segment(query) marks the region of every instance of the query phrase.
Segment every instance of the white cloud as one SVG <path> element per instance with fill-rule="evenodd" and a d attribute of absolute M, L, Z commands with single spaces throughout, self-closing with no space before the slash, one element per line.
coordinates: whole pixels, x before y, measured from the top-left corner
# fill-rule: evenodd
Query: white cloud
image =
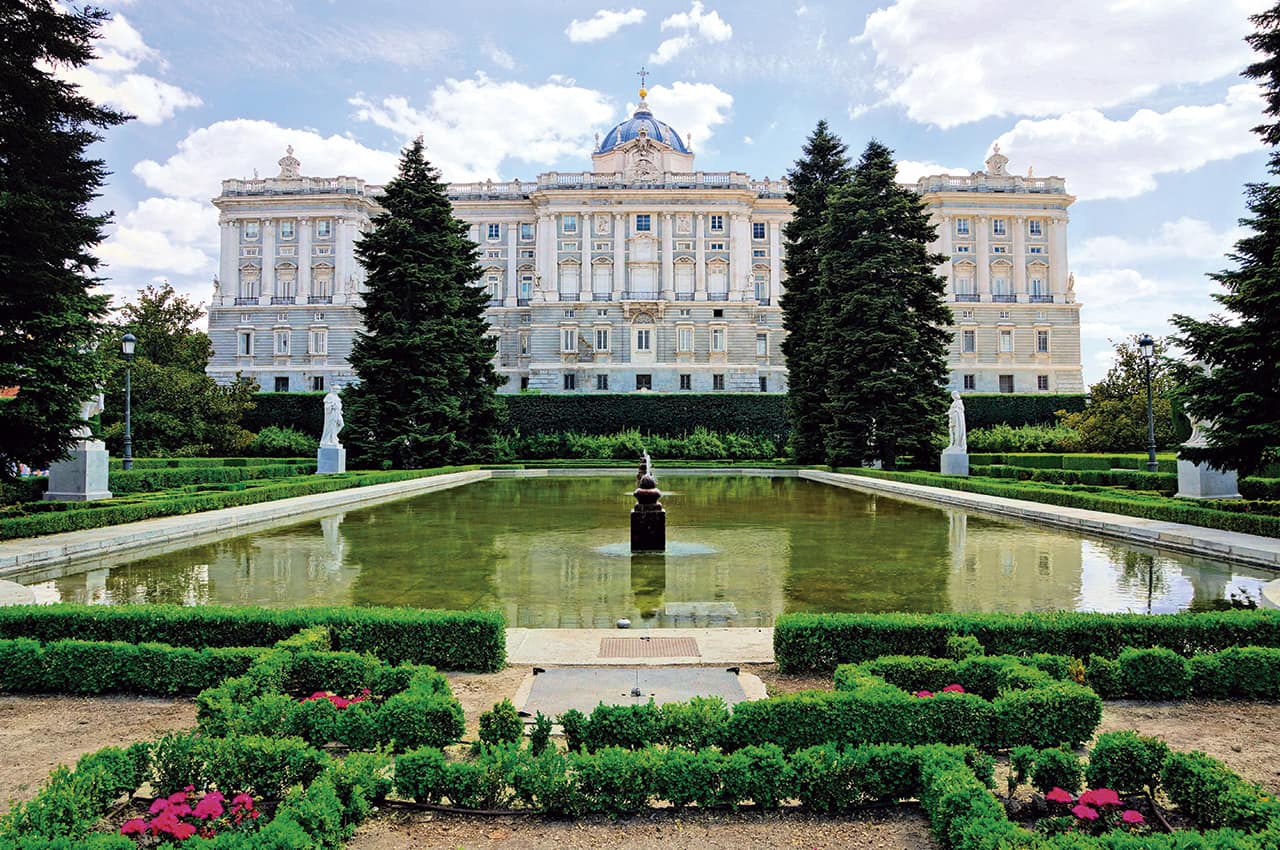
<path fill-rule="evenodd" d="M 1263 101 L 1257 87 L 1252 84 L 1232 85 L 1222 103 L 1200 106 L 1180 106 L 1163 113 L 1143 108 L 1124 120 L 1111 120 L 1095 109 L 1080 109 L 1046 120 L 1022 120 L 996 140 L 1008 156 L 1034 162 L 1038 174 L 1065 176 L 1068 190 L 1082 199 L 1130 198 L 1155 189 L 1158 174 L 1191 171 L 1213 161 L 1226 159 L 1262 149 L 1251 128 L 1261 120 Z"/>
<path fill-rule="evenodd" d="M 571 84 L 549 82 L 534 86 L 516 82 L 499 82 L 479 73 L 474 79 L 448 80 L 431 91 L 427 106 L 418 109 L 402 96 L 387 97 L 375 102 L 359 94 L 348 102 L 357 108 L 355 118 L 386 128 L 406 139 L 422 133 L 428 146 L 427 155 L 449 180 L 460 181 L 501 178 L 500 165 L 509 158 L 547 166 L 563 156 L 580 156 L 585 159 L 593 148 L 592 131 L 610 122 L 615 112 L 604 94 Z"/>
<path fill-rule="evenodd" d="M 513 70 L 516 66 L 516 61 L 510 53 L 492 42 L 486 42 L 482 47 L 483 52 L 492 63 L 505 70 Z"/>
<path fill-rule="evenodd" d="M 672 30 L 680 31 L 680 34 L 664 40 L 649 58 L 652 64 L 665 64 L 689 48 L 699 43 L 717 43 L 729 40 L 732 35 L 732 27 L 720 17 L 717 11 L 704 12 L 702 0 L 694 0 L 689 11 L 673 14 L 662 21 L 661 26 L 662 31 Z"/>
<path fill-rule="evenodd" d="M 744 136 L 742 141 L 744 145 L 751 145 L 755 143 L 752 137 L 748 135 L 749 136 Z"/>
<path fill-rule="evenodd" d="M 1167 0 L 1155 3 L 1132 0 L 1078 0 L 1074 3 L 1037 6 L 1033 15 L 1024 0 L 972 0 L 959 15 L 952 0 L 898 0 L 868 15 L 863 32 L 852 42 L 871 45 L 878 74 L 876 84 L 886 103 L 902 107 L 913 120 L 948 127 L 1000 115 L 1050 115 L 1087 108 L 1102 109 L 1129 102 L 1167 86 L 1204 83 L 1235 73 L 1254 57 L 1242 39 L 1250 30 L 1248 16 L 1270 5 L 1262 0 Z"/>
<path fill-rule="evenodd" d="M 1206 221 L 1183 216 L 1173 221 L 1163 223 L 1157 233 L 1145 239 L 1129 239 L 1112 236 L 1105 236 L 1088 239 L 1072 251 L 1072 260 L 1078 266 L 1096 266 L 1104 264 L 1127 264 L 1136 262 L 1191 259 L 1225 261 L 1225 254 L 1249 231 L 1238 226 L 1219 231 Z"/>
<path fill-rule="evenodd" d="M 158 124 L 172 117 L 177 110 L 197 106 L 203 103 L 199 97 L 176 86 L 135 70 L 145 62 L 162 69 L 166 67 L 163 58 L 145 43 L 141 35 L 123 15 L 118 14 L 103 24 L 99 38 L 95 43 L 96 58 L 81 67 L 58 66 L 54 71 L 55 75 L 78 86 L 81 93 L 99 105 L 118 109 L 133 115 L 143 124 Z"/>
<path fill-rule="evenodd" d="M 941 165 L 935 162 L 929 161 L 899 160 L 897 164 L 897 173 L 896 178 L 899 183 L 915 183 L 922 177 L 941 175 L 950 175 L 967 176 L 972 172 L 968 169 Z"/>
<path fill-rule="evenodd" d="M 714 128 L 726 122 L 733 105 L 733 96 L 710 83 L 694 83 L 678 81 L 670 86 L 658 85 L 649 89 L 647 99 L 656 116 L 677 131 L 692 151 L 696 145 L 704 145 L 713 134 Z M 635 107 L 628 105 L 629 114 Z"/>
<path fill-rule="evenodd" d="M 590 18 L 585 20 L 573 19 L 565 31 L 570 41 L 577 43 L 583 43 L 601 40 L 614 34 L 625 26 L 642 22 L 646 16 L 646 10 L 639 8 L 633 8 L 625 11 L 599 10 Z"/>

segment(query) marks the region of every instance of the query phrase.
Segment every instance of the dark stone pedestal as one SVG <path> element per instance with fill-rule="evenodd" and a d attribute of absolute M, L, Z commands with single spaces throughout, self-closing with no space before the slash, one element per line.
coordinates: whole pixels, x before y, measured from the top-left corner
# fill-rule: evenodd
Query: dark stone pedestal
<path fill-rule="evenodd" d="M 632 552 L 653 551 L 665 551 L 665 511 L 660 504 L 649 505 L 637 504 L 631 512 L 631 527 L 630 546 Z"/>

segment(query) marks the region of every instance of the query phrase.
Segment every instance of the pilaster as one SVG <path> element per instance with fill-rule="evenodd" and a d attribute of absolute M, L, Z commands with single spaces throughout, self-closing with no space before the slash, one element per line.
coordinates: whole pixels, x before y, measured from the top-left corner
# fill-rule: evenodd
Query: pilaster
<path fill-rule="evenodd" d="M 1026 257 L 1026 248 L 1025 244 L 1027 220 L 1024 216 L 1011 217 L 1010 223 L 1013 228 L 1013 291 L 1018 302 L 1026 302 L 1030 300 L 1027 290 Z"/>
<path fill-rule="evenodd" d="M 261 295 L 270 298 L 275 292 L 276 239 L 275 228 L 275 221 L 271 219 L 264 219 L 261 223 L 262 257 L 261 278 Z"/>
<path fill-rule="evenodd" d="M 612 285 L 613 289 L 613 300 L 618 301 L 622 299 L 625 290 L 626 276 L 626 260 L 625 217 L 620 213 L 615 213 L 613 225 L 614 264 Z"/>
<path fill-rule="evenodd" d="M 238 270 L 240 229 L 239 223 L 233 220 L 223 220 L 220 226 L 220 252 L 219 274 L 222 293 L 231 293 L 233 297 L 239 294 L 239 277 Z"/>
<path fill-rule="evenodd" d="M 507 307 L 513 307 L 517 305 L 518 275 L 517 269 L 518 263 L 518 233 L 519 226 L 508 228 L 507 241 L 506 272 L 504 276 L 503 289 L 501 295 L 503 305 Z"/>
<path fill-rule="evenodd" d="M 769 220 L 768 226 L 770 265 L 770 294 L 772 306 L 779 306 L 781 296 L 783 292 L 781 277 L 780 235 L 780 223 L 775 220 Z"/>
<path fill-rule="evenodd" d="M 298 268 L 297 279 L 297 289 L 295 301 L 302 304 L 308 303 L 308 298 L 312 293 L 311 289 L 312 267 L 312 233 L 313 219 L 305 217 L 299 217 L 297 224 L 298 229 L 297 264 Z"/>
<path fill-rule="evenodd" d="M 348 303 L 348 293 L 347 278 L 352 273 L 351 264 L 345 243 L 347 232 L 345 225 L 345 218 L 341 216 L 336 216 L 334 222 L 334 271 L 335 275 L 334 286 L 334 303 Z"/>
<path fill-rule="evenodd" d="M 979 216 L 974 219 L 977 230 L 976 239 L 977 288 L 980 301 L 991 302 L 990 247 L 990 219 L 986 216 Z"/>
<path fill-rule="evenodd" d="M 672 231 L 674 225 L 672 213 L 663 213 L 661 217 L 661 299 L 668 301 L 675 301 L 674 282 L 674 265 Z"/>
<path fill-rule="evenodd" d="M 707 296 L 705 236 L 705 227 L 706 217 L 705 213 L 700 212 L 695 215 L 695 259 L 696 263 L 695 276 L 695 301 L 707 301 Z"/>
<path fill-rule="evenodd" d="M 580 221 L 579 234 L 581 239 L 580 248 L 579 290 L 578 301 L 591 301 L 592 280 L 591 249 L 593 231 L 592 226 L 592 216 L 590 212 L 584 210 L 580 215 Z"/>

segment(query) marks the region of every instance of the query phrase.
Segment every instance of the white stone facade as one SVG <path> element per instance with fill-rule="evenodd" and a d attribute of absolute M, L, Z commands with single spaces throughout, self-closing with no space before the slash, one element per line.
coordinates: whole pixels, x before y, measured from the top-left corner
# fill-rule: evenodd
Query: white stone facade
<path fill-rule="evenodd" d="M 456 216 L 470 224 L 497 349 L 495 366 L 506 379 L 503 392 L 786 391 L 786 368 L 781 352 L 782 227 L 791 215 L 784 181 L 694 170 L 693 155 L 675 132 L 650 114 L 642 96 L 640 109 L 598 143 L 591 172 L 542 174 L 535 180 L 450 185 Z M 360 323 L 357 311 L 365 278 L 353 246 L 378 211 L 379 188 L 354 177 L 305 178 L 290 151 L 275 178 L 224 181 L 217 205 L 222 229 L 220 272 L 208 316 L 214 352 L 207 372 L 221 382 L 252 375 L 264 390 L 327 390 L 356 380 L 347 360 Z M 944 267 L 958 327 L 950 358 L 953 388 L 965 391 L 1082 391 L 1078 312 L 1066 270 L 1066 208 L 1072 201 L 1060 178 L 1023 179 L 1006 175 L 998 152 L 972 177 L 926 177 L 917 184 L 940 226 L 936 249 L 952 257 Z"/>

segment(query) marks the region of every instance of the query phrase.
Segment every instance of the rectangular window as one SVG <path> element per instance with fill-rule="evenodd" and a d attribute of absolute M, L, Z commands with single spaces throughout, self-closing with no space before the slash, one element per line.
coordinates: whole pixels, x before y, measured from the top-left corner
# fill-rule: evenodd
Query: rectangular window
<path fill-rule="evenodd" d="M 1039 237 L 1043 235 L 1042 226 L 1042 222 L 1038 219 L 1030 219 L 1028 222 L 1028 232 L 1031 237 Z"/>
<path fill-rule="evenodd" d="M 524 391 L 528 390 L 529 386 L 529 380 L 528 376 L 521 376 L 520 381 L 520 390 Z"/>
<path fill-rule="evenodd" d="M 577 330 L 573 328 L 562 329 L 562 343 L 561 352 L 576 352 L 577 348 Z"/>
<path fill-rule="evenodd" d="M 1036 330 L 1036 353 L 1049 353 L 1049 330 Z"/>
<path fill-rule="evenodd" d="M 325 380 L 323 376 L 313 376 L 311 380 L 311 387 L 312 391 L 316 392 L 325 391 Z"/>
<path fill-rule="evenodd" d="M 1043 255 L 1043 248 L 1038 246 L 1033 246 L 1028 248 L 1029 254 L 1038 255 Z"/>
<path fill-rule="evenodd" d="M 502 250 L 493 249 L 495 250 L 488 250 L 486 253 L 486 258 L 491 259 L 500 259 L 502 255 Z"/>
<path fill-rule="evenodd" d="M 637 391 L 642 390 L 652 390 L 652 378 L 651 374 L 637 374 L 635 377 L 635 387 Z"/>
<path fill-rule="evenodd" d="M 967 374 L 963 376 L 963 390 L 976 390 L 976 376 L 972 374 Z"/>
<path fill-rule="evenodd" d="M 992 234 L 995 236 L 1006 236 L 1006 220 L 1002 218 L 992 218 Z"/>
<path fill-rule="evenodd" d="M 692 340 L 693 338 L 693 329 L 689 327 L 679 327 L 677 330 L 677 351 L 686 353 L 692 352 L 693 348 Z"/>
<path fill-rule="evenodd" d="M 578 229 L 577 226 L 577 214 L 562 214 L 562 228 L 564 233 L 576 233 Z"/>
<path fill-rule="evenodd" d="M 290 332 L 286 330 L 275 332 L 275 353 L 278 355 L 289 355 L 289 350 Z"/>
<path fill-rule="evenodd" d="M 646 352 L 651 350 L 652 332 L 650 329 L 638 329 L 635 336 L 636 342 L 636 350 Z"/>
<path fill-rule="evenodd" d="M 687 374 L 679 374 L 679 390 L 691 390 L 692 386 L 691 381 L 691 375 Z"/>
<path fill-rule="evenodd" d="M 768 355 L 768 333 L 757 333 L 756 338 L 756 353 L 758 357 L 763 357 Z"/>
<path fill-rule="evenodd" d="M 724 374 L 713 374 L 713 383 L 712 390 L 721 391 L 725 389 Z"/>
<path fill-rule="evenodd" d="M 604 391 L 609 389 L 608 380 L 608 374 L 601 374 L 596 376 L 596 389 Z"/>
<path fill-rule="evenodd" d="M 1037 376 L 1037 389 L 1040 391 L 1049 391 L 1049 376 L 1044 374 Z"/>
<path fill-rule="evenodd" d="M 955 229 L 956 235 L 962 236 L 966 236 L 970 235 L 970 222 L 968 218 L 957 218 L 955 221 L 956 228 Z"/>
<path fill-rule="evenodd" d="M 768 393 L 768 378 L 762 375 L 759 379 L 759 388 L 760 392 L 764 393 Z"/>
<path fill-rule="evenodd" d="M 609 312 L 607 308 L 596 309 L 596 315 L 599 317 L 607 317 Z"/>
<path fill-rule="evenodd" d="M 487 225 L 487 236 L 488 240 L 493 241 L 499 240 L 501 235 L 501 228 L 500 224 L 492 223 Z"/>
<path fill-rule="evenodd" d="M 521 222 L 520 224 L 519 237 L 521 241 L 532 241 L 534 238 L 534 224 L 531 222 Z"/>
<path fill-rule="evenodd" d="M 650 214 L 636 214 L 635 225 L 636 232 L 651 232 L 651 218 Z"/>
<path fill-rule="evenodd" d="M 295 236 L 295 222 L 292 220 L 285 220 L 280 222 L 280 238 L 286 240 L 292 240 Z"/>
<path fill-rule="evenodd" d="M 767 249 L 753 249 L 752 254 L 753 258 L 767 258 Z"/>
<path fill-rule="evenodd" d="M 309 335 L 309 353 L 315 355 L 323 355 L 327 354 L 327 330 L 323 329 L 312 329 Z"/>
<path fill-rule="evenodd" d="M 238 335 L 238 344 L 237 351 L 240 356 L 252 356 L 253 352 L 253 331 L 241 331 Z"/>
<path fill-rule="evenodd" d="M 962 353 L 975 353 L 976 349 L 976 332 L 973 330 L 962 330 Z"/>
<path fill-rule="evenodd" d="M 332 234 L 332 224 L 331 220 L 325 219 L 316 220 L 316 236 L 321 239 L 330 238 Z"/>
<path fill-rule="evenodd" d="M 710 224 L 710 230 L 713 232 L 724 232 L 724 215 L 713 214 L 709 216 Z"/>
<path fill-rule="evenodd" d="M 519 335 L 519 352 L 520 356 L 528 356 L 529 352 L 529 336 L 526 332 Z"/>
<path fill-rule="evenodd" d="M 521 249 L 518 256 L 522 259 L 533 259 L 535 256 L 535 251 L 531 249 Z"/>
<path fill-rule="evenodd" d="M 1013 353 L 1013 334 L 1012 330 L 1001 330 L 999 333 L 999 349 L 1000 353 Z"/>
<path fill-rule="evenodd" d="M 711 328 L 710 344 L 712 352 L 725 352 L 725 328 Z"/>
<path fill-rule="evenodd" d="M 610 347 L 609 329 L 605 328 L 597 328 L 595 331 L 595 347 L 596 351 L 608 351 Z"/>
<path fill-rule="evenodd" d="M 707 250 L 714 251 L 724 251 L 726 250 L 724 242 L 710 242 Z"/>
<path fill-rule="evenodd" d="M 954 248 L 955 253 L 959 253 L 964 254 L 971 253 L 971 247 L 968 245 L 959 245 Z"/>
<path fill-rule="evenodd" d="M 766 226 L 764 222 L 752 222 L 752 238 L 758 240 L 762 240 L 766 238 Z"/>
<path fill-rule="evenodd" d="M 244 223 L 243 234 L 245 239 L 250 240 L 255 240 L 259 238 L 260 234 L 260 226 L 258 221 L 250 221 Z"/>
<path fill-rule="evenodd" d="M 274 378 L 274 392 L 289 392 L 289 378 L 286 376 L 279 376 Z"/>
<path fill-rule="evenodd" d="M 992 253 L 997 254 L 1006 254 L 1008 251 L 1007 246 L 993 246 Z"/>
<path fill-rule="evenodd" d="M 572 373 L 567 373 L 563 375 L 563 389 L 567 391 L 576 390 L 576 375 Z"/>
<path fill-rule="evenodd" d="M 1010 374 L 1006 375 L 998 375 L 999 391 L 1001 393 L 1014 393 L 1014 376 Z"/>

